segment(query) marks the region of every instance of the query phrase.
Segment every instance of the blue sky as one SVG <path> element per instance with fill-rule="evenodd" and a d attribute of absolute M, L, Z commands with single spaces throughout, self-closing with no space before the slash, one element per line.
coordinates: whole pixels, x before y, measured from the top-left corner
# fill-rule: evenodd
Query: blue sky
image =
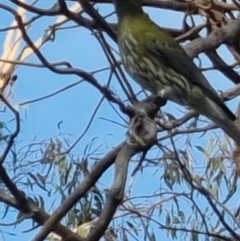
<path fill-rule="evenodd" d="M 38 140 L 45 140 L 49 138 L 59 136 L 58 122 L 62 122 L 60 132 L 67 135 L 72 144 L 79 137 L 86 127 L 92 114 L 100 100 L 102 96 L 96 89 L 87 83 L 83 82 L 77 86 L 48 99 L 37 102 L 24 107 L 19 107 L 22 121 L 21 132 L 17 140 L 31 143 L 36 134 Z M 58 31 L 53 42 L 49 42 L 41 48 L 42 52 L 49 61 L 68 61 L 75 67 L 89 71 L 93 71 L 107 66 L 108 64 L 101 48 L 92 34 L 87 30 L 81 27 L 71 29 Z M 27 101 L 49 94 L 79 80 L 77 76 L 63 76 L 53 73 L 49 70 L 42 68 L 36 68 L 25 66 L 20 66 L 16 72 L 18 79 L 13 91 L 14 93 L 12 103 L 17 106 L 21 103 Z M 73 154 L 80 157 L 82 156 L 86 145 L 96 138 L 95 146 L 102 145 L 102 152 L 106 152 L 110 150 L 120 143 L 125 137 L 127 129 L 118 125 L 102 119 L 103 117 L 120 123 L 125 124 L 115 112 L 106 100 L 104 100 L 96 115 L 94 121 L 86 134 L 83 138 L 73 150 Z M 135 177 L 132 195 L 148 195 L 157 189 L 165 186 L 161 181 L 161 169 L 151 168 L 145 169 L 143 173 L 139 172 Z M 146 8 L 152 19 L 164 27 L 181 28 L 181 14 L 172 12 Z M 34 41 L 43 34 L 45 29 L 54 22 L 54 17 L 45 17 L 32 25 L 29 34 Z M 225 90 L 233 85 L 221 75 L 215 71 L 209 71 L 206 75 L 216 89 Z M 21 233 L 21 230 L 28 229 L 30 222 L 26 222 L 18 226 L 15 230 L 9 229 L 12 232 L 17 234 L 18 239 L 25 240 L 30 240 L 34 233 Z M 12 16 L 0 8 L 0 28 L 8 27 L 12 20 Z M 100 181 L 105 187 L 110 187 L 112 182 L 113 175 L 112 168 L 104 174 Z M 197 134 L 192 140 L 193 146 L 196 145 L 206 146 L 209 134 L 200 138 L 200 134 Z M 180 117 L 179 106 L 169 103 L 164 108 L 165 112 L 170 112 Z M 113 79 L 110 86 L 112 90 L 123 99 L 126 99 L 118 85 Z M 109 75 L 109 71 L 105 71 L 96 75 L 96 77 L 101 84 L 106 83 Z M 113 8 L 109 5 L 99 5 L 100 11 L 104 14 L 110 13 Z M 192 153 L 196 159 L 203 163 L 204 157 L 198 150 L 193 148 Z M 219 51 L 225 55 L 225 61 L 232 61 L 232 57 L 228 55 L 226 49 L 222 48 Z M 13 118 L 5 113 L 0 113 L 1 118 L 7 123 Z M 178 148 L 185 148 L 184 137 L 178 137 Z M 7 241 L 11 241 L 16 240 L 16 236 L 10 236 L 3 234 Z M 229 102 L 230 107 L 235 111 L 237 100 Z M 32 56 L 27 61 L 40 63 L 36 56 Z M 5 36 L 5 32 L 0 32 L 0 43 L 3 43 Z M 209 61 L 203 56 L 203 65 L 208 67 Z M 41 0 L 38 6 L 46 7 L 46 1 Z M 131 83 L 135 90 L 139 88 L 138 87 L 131 79 Z M 132 164 L 129 173 L 132 171 L 136 164 Z M 4 0 L 2 3 L 9 5 L 9 1 Z M 116 45 L 111 42 L 112 46 L 116 49 Z M 51 204 L 50 198 L 48 199 L 49 207 Z M 179 192 L 183 188 L 185 187 L 178 187 Z M 205 205 L 203 199 L 198 199 Z M 128 186 L 131 182 L 131 178 L 129 178 Z M 110 19 L 115 21 L 115 16 Z M 11 218 L 6 222 L 12 222 Z M 188 210 L 186 203 L 184 207 Z M 128 121 L 125 115 L 123 118 Z"/>

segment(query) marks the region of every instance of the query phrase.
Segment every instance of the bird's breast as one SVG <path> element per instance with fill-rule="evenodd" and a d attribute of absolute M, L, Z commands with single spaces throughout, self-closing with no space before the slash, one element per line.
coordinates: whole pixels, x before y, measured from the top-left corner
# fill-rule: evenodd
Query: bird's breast
<path fill-rule="evenodd" d="M 180 75 L 165 62 L 161 57 L 157 57 L 150 52 L 146 46 L 146 43 L 140 40 L 126 27 L 125 30 L 121 35 L 118 42 L 119 46 L 120 53 L 124 66 L 126 70 L 137 83 L 142 87 L 156 94 L 165 88 L 165 94 L 164 98 L 171 100 L 180 104 L 185 105 L 195 101 L 198 97 L 198 93 L 194 88 L 194 92 L 191 83 L 184 76 Z"/>
<path fill-rule="evenodd" d="M 130 32 L 131 31 L 126 31 L 124 35 L 121 37 L 121 41 L 119 41 L 119 48 L 124 67 L 134 80 L 144 88 L 152 92 L 156 92 L 156 88 L 161 88 L 156 86 L 161 83 L 159 82 L 153 81 L 159 78 L 159 64 L 154 62 L 149 59 L 143 45 L 137 41 L 134 37 Z"/>

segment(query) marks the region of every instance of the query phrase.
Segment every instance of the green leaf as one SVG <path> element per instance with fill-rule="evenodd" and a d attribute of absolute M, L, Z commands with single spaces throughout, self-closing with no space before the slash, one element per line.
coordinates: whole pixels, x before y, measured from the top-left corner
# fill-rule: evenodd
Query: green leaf
<path fill-rule="evenodd" d="M 206 155 L 207 154 L 205 149 L 201 146 L 197 145 L 199 146 L 195 146 L 199 151 Z"/>
<path fill-rule="evenodd" d="M 170 226 L 171 222 L 171 218 L 169 214 L 167 212 L 166 219 L 166 225 L 169 226 Z"/>

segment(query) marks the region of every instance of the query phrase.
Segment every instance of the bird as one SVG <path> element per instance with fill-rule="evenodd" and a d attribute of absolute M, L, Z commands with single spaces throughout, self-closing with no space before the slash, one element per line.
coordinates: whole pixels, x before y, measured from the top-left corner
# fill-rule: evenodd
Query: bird
<path fill-rule="evenodd" d="M 120 55 L 124 67 L 126 71 L 142 88 L 147 90 L 156 95 L 184 106 L 189 107 L 198 113 L 205 116 L 223 129 L 225 133 L 229 135 L 240 146 L 240 131 L 235 123 L 236 117 L 230 109 L 225 104 L 218 94 L 210 84 L 199 68 L 195 64 L 191 58 L 187 54 L 183 48 L 172 36 L 168 31 L 155 24 L 143 10 L 142 5 L 140 0 L 113 0 L 118 21 L 117 34 L 117 40 Z"/>

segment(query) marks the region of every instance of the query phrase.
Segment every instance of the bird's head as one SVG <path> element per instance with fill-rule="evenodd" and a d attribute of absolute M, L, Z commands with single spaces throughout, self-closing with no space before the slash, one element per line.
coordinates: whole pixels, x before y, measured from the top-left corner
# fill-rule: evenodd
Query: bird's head
<path fill-rule="evenodd" d="M 113 0 L 114 6 L 115 4 L 116 13 L 119 19 L 126 15 L 131 15 L 144 13 L 143 12 L 141 5 L 141 0 Z"/>

